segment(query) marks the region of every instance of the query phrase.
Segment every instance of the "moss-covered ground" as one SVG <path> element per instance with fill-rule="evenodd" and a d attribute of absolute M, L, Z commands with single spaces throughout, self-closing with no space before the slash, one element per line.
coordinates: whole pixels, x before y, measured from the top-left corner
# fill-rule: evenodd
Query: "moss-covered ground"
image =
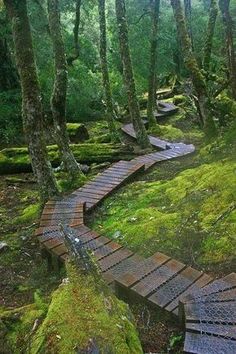
<path fill-rule="evenodd" d="M 195 136 L 197 151 L 194 155 L 184 157 L 171 161 L 160 163 L 149 172 L 108 199 L 96 213 L 91 221 L 91 226 L 120 242 L 134 251 L 147 256 L 160 251 L 200 269 L 214 272 L 215 274 L 226 273 L 235 269 L 236 261 L 236 228 L 235 224 L 236 212 L 235 202 L 236 198 L 236 180 L 235 135 L 236 130 L 234 126 L 224 132 L 212 142 L 205 142 L 204 135 L 194 123 L 185 122 L 185 129 L 179 130 L 187 116 L 180 110 L 178 114 L 171 117 L 161 129 L 170 125 L 172 134 L 180 130 L 185 142 L 191 136 Z"/>
<path fill-rule="evenodd" d="M 103 283 L 99 284 L 99 280 L 92 275 L 80 273 L 73 266 L 67 265 L 69 282 L 60 286 L 58 290 L 54 292 L 51 303 L 49 307 L 47 315 L 37 332 L 33 335 L 30 353 L 69 353 L 82 352 L 92 346 L 99 348 L 100 353 L 115 353 L 119 354 L 131 353 L 135 354 L 142 353 L 141 345 L 133 322 L 133 318 L 126 304 L 118 300 L 110 292 Z"/>

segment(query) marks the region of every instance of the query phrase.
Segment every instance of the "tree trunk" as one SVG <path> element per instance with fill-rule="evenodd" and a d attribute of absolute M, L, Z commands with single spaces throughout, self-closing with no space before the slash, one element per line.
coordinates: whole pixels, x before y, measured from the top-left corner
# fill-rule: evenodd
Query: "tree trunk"
<path fill-rule="evenodd" d="M 14 65 L 13 64 L 6 39 L 3 37 L 4 38 L 0 38 L 0 64 L 1 62 L 0 70 L 0 91 L 5 91 L 17 88 L 19 85 L 17 73 Z"/>
<path fill-rule="evenodd" d="M 150 59 L 149 84 L 148 95 L 147 110 L 147 114 L 149 125 L 150 126 L 156 124 L 156 119 L 154 115 L 154 110 L 156 110 L 156 77 L 157 55 L 157 39 L 158 27 L 158 23 L 160 4 L 160 0 L 153 0 L 151 1 L 152 11 L 152 31 L 150 45 Z"/>
<path fill-rule="evenodd" d="M 81 14 L 81 8 L 82 0 L 76 0 L 75 7 L 75 21 L 73 30 L 74 44 L 74 52 L 71 56 L 67 58 L 68 65 L 72 65 L 74 61 L 78 58 L 80 53 L 79 38 L 79 30 Z"/>
<path fill-rule="evenodd" d="M 67 69 L 65 52 L 63 40 L 61 32 L 60 15 L 58 4 L 58 0 L 48 0 L 48 8 L 50 32 L 52 40 L 53 46 L 55 65 L 55 77 L 54 86 L 51 99 L 51 107 L 53 118 L 56 137 L 57 144 L 59 148 L 64 168 L 69 174 L 72 179 L 78 176 L 81 171 L 69 146 L 69 139 L 66 126 L 66 120 L 65 116 L 66 108 L 67 79 Z"/>
<path fill-rule="evenodd" d="M 130 52 L 128 36 L 128 26 L 126 18 L 125 0 L 115 0 L 116 9 L 116 13 L 118 28 L 118 33 L 120 45 L 120 49 L 121 57 L 123 64 L 123 72 L 128 98 L 128 103 L 130 115 L 133 123 L 137 138 L 138 144 L 143 148 L 149 147 L 150 145 L 148 137 L 142 120 L 140 115 L 140 111 L 136 93 L 136 89 L 134 79 L 133 70 Z"/>
<path fill-rule="evenodd" d="M 233 98 L 236 99 L 236 60 L 234 44 L 233 37 L 233 26 L 232 19 L 230 14 L 229 9 L 230 0 L 219 0 L 219 4 L 222 15 L 223 22 L 225 29 L 226 41 L 228 60 L 228 65 L 229 69 L 231 86 Z"/>
<path fill-rule="evenodd" d="M 199 67 L 196 59 L 192 51 L 191 41 L 189 37 L 184 16 L 183 11 L 180 0 L 171 0 L 171 3 L 173 10 L 177 28 L 182 48 L 182 52 L 185 64 L 190 73 L 192 80 L 193 85 L 198 99 L 198 109 L 200 118 L 204 126 L 209 133 L 209 129 L 214 130 L 214 122 L 209 111 L 208 106 L 208 96 L 207 89 L 204 77 Z"/>
<path fill-rule="evenodd" d="M 192 27 L 192 4 L 191 0 L 184 0 L 184 4 L 185 16 L 187 24 L 187 28 L 190 39 L 191 40 L 192 50 L 194 50 L 193 36 Z"/>
<path fill-rule="evenodd" d="M 47 155 L 46 145 L 42 133 L 42 122 L 43 118 L 41 101 L 41 97 L 36 70 L 36 66 L 34 57 L 30 27 L 27 12 L 26 0 L 4 0 L 10 20 L 11 18 L 16 60 L 19 73 L 22 92 L 22 100 L 23 120 L 24 128 L 27 140 L 33 171 L 36 177 L 39 186 L 41 199 L 45 201 L 49 198 L 58 193 L 58 190 L 56 184 Z"/>
<path fill-rule="evenodd" d="M 209 15 L 209 19 L 208 21 L 206 38 L 204 47 L 203 62 L 203 67 L 205 71 L 208 71 L 209 70 L 211 55 L 212 49 L 212 45 L 215 27 L 218 12 L 218 8 L 216 0 L 211 0 Z"/>
<path fill-rule="evenodd" d="M 106 115 L 109 129 L 111 137 L 113 141 L 119 141 L 119 136 L 115 124 L 115 116 L 113 104 L 110 84 L 108 67 L 107 58 L 107 47 L 106 28 L 105 5 L 105 0 L 98 0 L 99 17 L 100 33 L 100 52 L 101 68 L 103 79 L 103 84 L 105 92 L 106 108 Z"/>

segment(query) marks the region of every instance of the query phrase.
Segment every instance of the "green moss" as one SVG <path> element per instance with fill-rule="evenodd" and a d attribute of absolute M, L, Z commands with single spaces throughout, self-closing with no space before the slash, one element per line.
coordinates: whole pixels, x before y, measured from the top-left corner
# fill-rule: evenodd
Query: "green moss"
<path fill-rule="evenodd" d="M 184 138 L 184 134 L 180 129 L 176 128 L 171 125 L 155 125 L 149 129 L 149 133 L 152 134 L 157 135 L 161 138 L 163 138 L 172 141 L 176 141 L 183 140 Z"/>
<path fill-rule="evenodd" d="M 28 206 L 24 209 L 23 210 L 20 216 L 14 219 L 14 224 L 29 224 L 35 221 L 39 216 L 41 211 L 41 207 L 40 203 L 36 203 Z"/>
<path fill-rule="evenodd" d="M 89 139 L 89 136 L 88 131 L 84 124 L 78 123 L 67 123 L 67 129 L 70 139 L 74 142 L 79 142 Z"/>
<path fill-rule="evenodd" d="M 130 320 L 130 315 L 127 305 L 115 298 L 109 291 L 105 291 L 106 295 L 98 289 L 92 276 L 88 275 L 78 274 L 71 265 L 69 268 L 69 283 L 60 286 L 58 290 L 54 292 L 50 306 L 46 317 L 44 321 L 33 338 L 31 349 L 31 354 L 42 353 L 71 353 L 80 352 L 88 346 L 91 339 L 95 341 L 101 353 L 115 353 L 119 354 L 132 353 L 142 353 L 140 343 L 134 326 Z"/>
<path fill-rule="evenodd" d="M 98 163 L 108 161 L 117 161 L 121 159 L 127 158 L 128 159 L 132 157 L 132 152 L 129 147 L 126 147 L 119 144 L 113 144 L 85 143 L 83 144 L 71 144 L 71 147 L 77 161 L 81 163 L 89 163 L 96 162 Z M 2 174 L 7 173 L 14 173 L 27 172 L 31 170 L 31 167 L 28 153 L 28 149 L 23 147 L 24 148 L 9 148 L 1 150 L 0 155 L 0 170 Z M 57 146 L 53 145 L 48 146 L 48 151 L 50 160 L 53 166 L 58 166 L 60 163 L 59 154 Z"/>
<path fill-rule="evenodd" d="M 118 230 L 121 242 L 134 250 L 147 256 L 157 251 L 161 251 L 183 261 L 192 263 L 194 259 L 198 264 L 207 265 L 225 263 L 235 258 L 236 242 L 236 226 L 235 222 L 236 212 L 233 208 L 236 198 L 236 162 L 232 159 L 227 159 L 223 161 L 214 162 L 186 170 L 171 180 L 151 182 L 137 182 L 124 189 L 121 193 L 106 201 L 104 206 L 106 216 L 97 218 L 95 226 L 98 230 L 112 237 L 117 235 Z"/>
<path fill-rule="evenodd" d="M 7 329 L 6 334 L 4 340 L 4 344 L 6 344 L 9 352 L 14 352 L 15 354 L 19 354 L 23 352 L 28 352 L 29 344 L 31 340 L 31 332 L 36 320 L 37 322 L 45 316 L 48 306 L 42 301 L 37 300 L 35 303 L 11 310 L 2 310 L 0 314 L 0 321 L 5 325 Z"/>

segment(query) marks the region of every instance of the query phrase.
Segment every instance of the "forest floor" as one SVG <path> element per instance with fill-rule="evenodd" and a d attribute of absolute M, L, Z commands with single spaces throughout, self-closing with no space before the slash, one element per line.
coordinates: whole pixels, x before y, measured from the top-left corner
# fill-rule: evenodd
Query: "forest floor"
<path fill-rule="evenodd" d="M 236 165 L 233 155 L 234 149 L 223 151 L 224 143 L 220 142 L 221 150 L 214 146 L 202 148 L 204 141 L 203 135 L 196 125 L 189 122 L 182 113 L 169 118 L 164 124 L 169 128 L 163 130 L 163 137 L 175 141 L 193 142 L 197 148 L 197 152 L 182 158 L 161 163 L 145 174 L 107 199 L 90 217 L 89 224 L 93 227 L 138 253 L 148 256 L 155 252 L 160 251 L 216 276 L 230 272 L 235 265 L 235 204 L 235 192 L 234 188 Z M 47 265 L 41 257 L 39 248 L 33 235 L 40 216 L 40 210 L 35 183 L 31 183 L 32 173 L 12 176 L 2 176 L 0 184 L 0 216 L 2 221 L 0 228 L 0 243 L 7 243 L 0 253 L 0 313 L 5 309 L 13 309 L 34 303 L 36 293 L 46 302 L 50 302 L 50 293 L 58 286 L 65 274 L 63 268 L 60 273 L 47 271 Z M 134 315 L 144 352 L 175 353 L 182 352 L 183 333 L 175 323 L 169 321 L 163 314 L 148 308 L 143 304 L 131 304 L 131 309 Z M 93 130 L 98 137 L 101 128 L 104 135 L 104 124 Z M 21 178 L 25 183 L 14 181 L 14 178 Z M 94 169 L 90 176 L 100 170 Z"/>

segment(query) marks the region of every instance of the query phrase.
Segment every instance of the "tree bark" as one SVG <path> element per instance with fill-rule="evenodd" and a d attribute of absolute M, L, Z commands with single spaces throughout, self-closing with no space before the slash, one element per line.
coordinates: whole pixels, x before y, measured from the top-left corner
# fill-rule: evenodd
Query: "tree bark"
<path fill-rule="evenodd" d="M 24 129 L 28 143 L 29 152 L 33 171 L 35 175 L 39 186 L 40 194 L 42 201 L 45 201 L 49 198 L 58 193 L 58 191 L 48 158 L 45 141 L 44 142 L 42 131 L 42 123 L 43 117 L 40 91 L 37 76 L 33 50 L 31 33 L 30 28 L 27 11 L 26 0 L 4 0 L 10 20 L 11 19 L 13 35 L 15 50 L 16 62 L 19 73 L 22 92 L 22 105 Z"/>
<path fill-rule="evenodd" d="M 236 99 L 236 60 L 234 44 L 233 35 L 233 24 L 229 9 L 230 0 L 219 0 L 219 5 L 222 15 L 223 22 L 225 30 L 226 41 L 228 60 L 228 65 L 230 76 L 231 87 L 232 93 L 233 98 Z"/>
<path fill-rule="evenodd" d="M 65 115 L 66 111 L 67 78 L 67 69 L 65 52 L 63 40 L 61 32 L 60 15 L 58 4 L 58 0 L 48 0 L 48 9 L 50 32 L 52 40 L 53 46 L 55 65 L 55 75 L 54 86 L 51 99 L 51 107 L 56 137 L 57 144 L 59 148 L 63 165 L 63 166 L 73 180 L 81 171 L 69 146 L 69 137 L 67 132 Z"/>
<path fill-rule="evenodd" d="M 6 32 L 6 28 L 8 28 L 8 24 L 9 19 L 7 17 L 6 11 L 3 11 L 3 13 L 0 19 L 0 34 L 1 32 L 0 42 L 0 91 L 5 91 L 13 89 L 19 88 L 20 85 L 17 70 L 9 49 L 8 40 L 8 29 Z"/>
<path fill-rule="evenodd" d="M 152 11 L 152 31 L 150 43 L 150 58 L 149 81 L 148 98 L 147 107 L 147 114 L 149 125 L 150 126 L 155 125 L 156 123 L 156 119 L 154 115 L 154 111 L 157 107 L 156 102 L 156 78 L 157 56 L 157 44 L 158 24 L 160 4 L 160 0 L 153 0 L 151 1 Z"/>
<path fill-rule="evenodd" d="M 214 34 L 215 27 L 218 11 L 217 1 L 215 0 L 211 0 L 209 15 L 209 19 L 208 21 L 206 38 L 204 47 L 203 58 L 203 67 L 205 71 L 208 71 L 209 69 L 211 57 L 212 47 L 213 38 Z"/>
<path fill-rule="evenodd" d="M 197 95 L 198 101 L 197 107 L 199 112 L 200 120 L 209 133 L 210 130 L 215 130 L 215 126 L 210 112 L 208 108 L 209 99 L 206 85 L 204 77 L 199 67 L 196 59 L 192 51 L 191 41 L 189 37 L 187 29 L 183 11 L 180 0 L 171 0 L 171 3 L 173 10 L 177 28 L 181 44 L 184 62 L 191 75 L 193 85 Z"/>
<path fill-rule="evenodd" d="M 115 0 L 116 9 L 116 13 L 118 28 L 118 34 L 119 38 L 120 48 L 121 57 L 123 65 L 123 72 L 126 89 L 128 97 L 128 103 L 130 115 L 133 123 L 137 138 L 138 144 L 143 148 L 149 147 L 150 143 L 142 120 L 140 115 L 140 111 L 136 93 L 136 89 L 134 79 L 133 70 L 130 52 L 128 34 L 128 26 L 126 18 L 125 0 Z"/>
<path fill-rule="evenodd" d="M 74 52 L 71 56 L 67 58 L 67 61 L 68 65 L 72 65 L 75 60 L 79 58 L 80 53 L 79 36 L 79 30 L 81 14 L 81 8 L 82 0 L 76 0 L 75 7 L 75 21 L 73 30 L 74 44 Z"/>
<path fill-rule="evenodd" d="M 5 91 L 17 88 L 19 85 L 18 78 L 15 66 L 13 64 L 11 56 L 9 52 L 8 43 L 7 45 L 7 40 L 3 37 L 4 38 L 0 38 L 0 64 L 1 62 L 0 70 L 0 91 Z"/>
<path fill-rule="evenodd" d="M 187 24 L 187 28 L 190 39 L 191 40 L 192 50 L 194 50 L 193 36 L 192 27 L 192 4 L 191 0 L 184 0 L 184 4 L 185 16 Z"/>
<path fill-rule="evenodd" d="M 99 17 L 100 35 L 100 54 L 101 68 L 103 79 L 103 84 L 105 93 L 106 109 L 106 116 L 111 137 L 113 141 L 119 141 L 119 135 L 116 129 L 115 122 L 115 113 L 112 98 L 109 75 L 107 57 L 107 43 L 106 28 L 105 5 L 105 0 L 98 0 Z"/>

